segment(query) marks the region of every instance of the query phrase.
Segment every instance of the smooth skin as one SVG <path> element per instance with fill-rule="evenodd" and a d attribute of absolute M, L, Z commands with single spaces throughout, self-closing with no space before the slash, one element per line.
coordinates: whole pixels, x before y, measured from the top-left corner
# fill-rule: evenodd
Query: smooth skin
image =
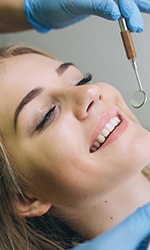
<path fill-rule="evenodd" d="M 62 62 L 57 61 L 41 55 L 29 54 L 6 59 L 2 68 L 0 100 L 0 104 L 1 120 L 0 121 L 1 133 L 5 147 L 13 161 L 15 167 L 21 178 L 24 177 L 27 181 L 27 188 L 22 187 L 24 194 L 33 202 L 25 204 L 19 204 L 18 207 L 22 216 L 39 216 L 50 210 L 69 222 L 67 223 L 80 233 L 80 227 L 85 234 L 85 238 L 89 239 L 109 229 L 121 221 L 134 211 L 138 207 L 143 205 L 150 200 L 150 184 L 140 171 L 150 161 L 150 134 L 138 122 L 126 105 L 118 91 L 110 85 L 102 83 L 87 84 L 80 86 L 75 86 L 83 77 L 80 71 L 75 67 L 71 65 L 67 67 L 61 66 Z M 121 115 L 122 119 L 126 121 L 127 126 L 122 131 L 112 142 L 93 153 L 90 152 L 91 142 L 96 126 L 106 114 L 108 115 L 115 110 Z M 14 115 L 19 104 L 27 94 L 34 90 L 36 94 L 20 111 L 15 119 L 15 127 L 14 124 Z M 50 115 L 48 113 L 44 127 L 37 130 L 43 119 L 49 110 L 53 110 Z"/>
<path fill-rule="evenodd" d="M 148 204 L 147 204 L 141 208 L 137 209 L 135 213 L 130 216 L 118 225 L 114 227 L 114 228 L 90 241 L 88 241 L 77 247 L 73 248 L 73 250 L 105 250 L 112 249 L 112 246 L 114 246 L 115 250 L 149 250 L 150 248 L 149 242 L 150 234 L 149 214 L 150 208 L 150 203 Z"/>

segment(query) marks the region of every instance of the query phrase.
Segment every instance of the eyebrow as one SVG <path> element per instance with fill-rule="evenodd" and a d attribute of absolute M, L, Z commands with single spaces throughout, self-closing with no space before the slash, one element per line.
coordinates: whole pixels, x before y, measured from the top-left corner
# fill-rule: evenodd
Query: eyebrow
<path fill-rule="evenodd" d="M 41 92 L 45 89 L 41 88 L 36 88 L 32 90 L 22 99 L 22 100 L 19 104 L 14 114 L 14 125 L 15 129 L 16 129 L 18 117 L 21 111 L 24 107 L 27 104 L 37 97 L 37 96 L 41 94 Z M 68 68 L 68 67 L 72 66 L 76 66 L 71 62 L 65 62 L 67 63 L 62 63 L 56 70 L 56 72 L 59 74 L 57 75 L 62 75 Z"/>
<path fill-rule="evenodd" d="M 67 63 L 63 63 L 56 69 L 56 73 L 57 71 L 58 75 L 62 75 L 64 72 L 65 71 L 69 68 L 68 67 L 72 66 L 76 67 L 75 66 L 72 62 L 65 62 Z"/>
<path fill-rule="evenodd" d="M 19 115 L 24 106 L 34 99 L 39 95 L 41 94 L 41 92 L 45 89 L 41 88 L 36 88 L 32 90 L 31 90 L 22 100 L 19 104 L 15 112 L 14 117 L 14 126 L 16 130 L 17 120 Z"/>

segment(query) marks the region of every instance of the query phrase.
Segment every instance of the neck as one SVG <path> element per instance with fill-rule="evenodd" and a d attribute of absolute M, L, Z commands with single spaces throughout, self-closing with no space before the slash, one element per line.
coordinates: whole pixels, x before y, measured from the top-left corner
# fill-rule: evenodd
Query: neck
<path fill-rule="evenodd" d="M 72 221 L 71 226 L 77 231 L 82 234 L 83 238 L 89 239 L 94 237 L 106 231 L 111 228 L 117 224 L 133 212 L 139 207 L 149 202 L 150 198 L 150 183 L 145 176 L 141 172 L 139 174 L 112 192 L 106 195 L 103 199 L 98 197 L 93 200 L 89 200 L 73 210 L 71 210 L 69 214 L 67 210 L 67 217 L 68 213 Z"/>

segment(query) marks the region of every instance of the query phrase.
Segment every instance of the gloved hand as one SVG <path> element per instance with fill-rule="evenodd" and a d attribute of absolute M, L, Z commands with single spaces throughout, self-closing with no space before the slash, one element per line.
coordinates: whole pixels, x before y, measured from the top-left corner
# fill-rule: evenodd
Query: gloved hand
<path fill-rule="evenodd" d="M 118 7 L 114 0 L 24 0 L 24 9 L 26 17 L 31 26 L 40 32 L 46 32 L 52 29 L 56 29 L 65 27 L 81 20 L 90 15 L 95 15 L 111 20 L 117 20 L 120 16 L 120 11 L 127 19 L 127 24 L 131 32 L 141 32 L 143 29 L 143 20 L 140 11 L 150 13 L 150 2 L 147 0 L 118 0 L 119 8 Z"/>
<path fill-rule="evenodd" d="M 146 250 L 150 240 L 150 203 L 138 209 L 135 212 L 121 223 L 116 226 L 112 229 L 105 233 L 104 233 L 100 236 L 99 236 L 92 240 L 86 242 L 72 249 L 75 250 L 109 250 L 113 249 L 118 250 Z"/>

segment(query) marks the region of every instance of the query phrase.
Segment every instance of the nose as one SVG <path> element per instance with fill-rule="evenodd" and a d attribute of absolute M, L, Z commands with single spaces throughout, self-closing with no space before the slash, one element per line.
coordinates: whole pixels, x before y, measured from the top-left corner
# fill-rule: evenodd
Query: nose
<path fill-rule="evenodd" d="M 66 104 L 69 109 L 71 109 L 74 115 L 77 119 L 82 120 L 86 118 L 90 112 L 97 102 L 99 102 L 101 98 L 100 91 L 100 90 L 97 85 L 93 84 L 88 84 L 90 85 L 76 86 L 68 87 L 64 94 L 66 98 Z"/>

